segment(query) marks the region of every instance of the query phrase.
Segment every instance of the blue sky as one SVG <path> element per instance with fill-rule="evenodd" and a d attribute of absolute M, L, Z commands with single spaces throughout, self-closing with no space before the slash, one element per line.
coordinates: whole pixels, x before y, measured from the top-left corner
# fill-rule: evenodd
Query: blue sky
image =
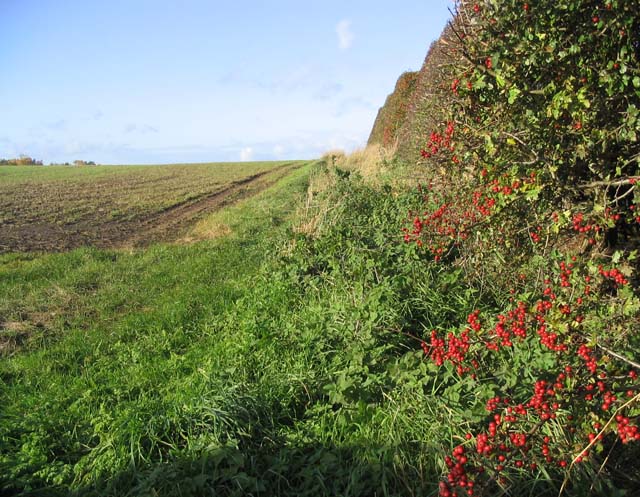
<path fill-rule="evenodd" d="M 27 154 L 49 163 L 83 159 L 106 163 L 162 163 L 312 158 L 331 148 L 351 149 L 364 145 L 378 110 L 402 71 L 419 69 L 431 42 L 438 37 L 450 15 L 452 0 L 339 1 L 245 0 L 0 0 L 0 158 Z"/>

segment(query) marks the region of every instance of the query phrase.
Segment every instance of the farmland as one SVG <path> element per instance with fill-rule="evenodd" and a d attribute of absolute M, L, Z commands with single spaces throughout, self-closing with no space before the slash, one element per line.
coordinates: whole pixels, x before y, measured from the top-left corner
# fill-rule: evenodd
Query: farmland
<path fill-rule="evenodd" d="M 259 496 L 600 497 L 640 495 L 640 146 L 640 27 L 635 4 L 613 0 L 596 7 L 577 0 L 527 2 L 460 1 L 455 18 L 431 47 L 418 76 L 403 76 L 378 116 L 370 147 L 357 153 L 329 152 L 314 162 L 245 164 L 212 180 L 219 166 L 62 170 L 4 169 L 3 232 L 6 253 L 0 254 L 0 494 L 12 496 Z"/>
<path fill-rule="evenodd" d="M 254 423 L 270 423 L 262 414 L 288 417 L 293 414 L 286 398 L 300 387 L 289 384 L 297 375 L 312 374 L 311 359 L 303 349 L 255 346 L 253 318 L 269 320 L 276 328 L 289 313 L 286 288 L 271 281 L 275 255 L 287 244 L 293 217 L 306 190 L 311 165 L 307 163 L 291 170 L 268 187 L 201 218 L 196 227 L 200 232 L 225 225 L 225 236 L 189 244 L 156 244 L 134 250 L 83 248 L 61 253 L 13 253 L 0 255 L 0 383 L 0 488 L 3 494 L 67 495 L 71 492 L 88 495 L 154 494 L 199 495 L 204 489 L 236 484 L 221 474 L 203 478 L 197 458 L 216 454 L 226 466 L 239 456 L 229 443 Z M 154 475 L 169 457 L 179 465 L 159 482 Z M 246 402 L 249 418 L 237 417 L 231 412 Z"/>
<path fill-rule="evenodd" d="M 284 162 L 266 163 L 230 163 L 158 166 L 44 167 L 0 167 L 0 252 L 15 251 L 58 251 L 84 246 L 106 247 L 141 246 L 156 241 L 169 241 L 178 239 L 196 220 L 226 204 L 255 193 L 271 184 L 296 165 Z"/>

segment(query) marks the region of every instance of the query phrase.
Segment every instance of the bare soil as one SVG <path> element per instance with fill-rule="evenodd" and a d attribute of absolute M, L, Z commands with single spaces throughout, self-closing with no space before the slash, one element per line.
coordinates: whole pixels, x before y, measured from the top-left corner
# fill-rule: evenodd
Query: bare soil
<path fill-rule="evenodd" d="M 216 187 L 215 191 L 206 191 L 188 199 L 155 211 L 142 210 L 123 217 L 110 216 L 106 214 L 113 205 L 98 194 L 92 200 L 95 204 L 89 212 L 84 212 L 76 219 L 63 223 L 47 217 L 43 218 L 23 216 L 0 220 L 0 253 L 40 251 L 51 252 L 65 251 L 84 246 L 104 248 L 141 247 L 156 242 L 178 240 L 201 218 L 225 206 L 256 194 L 270 186 L 301 164 L 284 164 Z M 51 195 L 47 195 L 52 210 L 64 209 L 64 202 L 57 206 Z M 126 186 L 116 183 L 101 186 L 113 192 Z M 150 179 L 145 188 L 153 190 L 154 182 Z"/>

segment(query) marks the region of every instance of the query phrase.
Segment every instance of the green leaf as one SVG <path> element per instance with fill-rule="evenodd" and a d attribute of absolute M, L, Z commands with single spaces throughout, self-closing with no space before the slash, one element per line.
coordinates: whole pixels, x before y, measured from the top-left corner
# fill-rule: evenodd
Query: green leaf
<path fill-rule="evenodd" d="M 622 252 L 620 251 L 615 251 L 612 257 L 612 263 L 614 264 L 618 264 L 622 256 Z"/>
<path fill-rule="evenodd" d="M 509 91 L 508 102 L 509 104 L 513 104 L 521 93 L 521 91 L 516 87 L 512 87 Z"/>
<path fill-rule="evenodd" d="M 589 100 L 586 95 L 586 89 L 581 89 L 578 93 L 577 97 L 582 106 L 588 109 L 592 106 Z"/>
<path fill-rule="evenodd" d="M 526 196 L 527 200 L 532 201 L 536 201 L 539 197 L 540 191 L 541 193 L 541 188 L 539 187 L 534 187 L 526 192 L 525 196 Z"/>

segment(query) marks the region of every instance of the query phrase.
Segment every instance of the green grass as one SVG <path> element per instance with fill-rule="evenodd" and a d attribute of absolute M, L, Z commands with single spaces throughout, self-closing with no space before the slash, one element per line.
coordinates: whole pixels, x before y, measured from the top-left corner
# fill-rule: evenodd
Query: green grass
<path fill-rule="evenodd" d="M 24 335 L 0 367 L 0 489 L 11 495 L 399 495 L 436 488 L 438 456 L 451 437 L 433 421 L 449 419 L 436 396 L 418 396 L 429 373 L 412 343 L 389 329 L 416 318 L 402 300 L 419 281 L 438 275 L 415 270 L 419 254 L 389 237 L 389 226 L 405 213 L 406 204 L 343 177 L 327 199 L 335 204 L 330 230 L 317 239 L 292 234 L 290 227 L 309 174 L 309 166 L 293 172 L 273 187 L 218 214 L 208 223 L 228 225 L 231 235 L 189 246 L 161 245 L 135 252 L 83 250 L 62 254 L 36 255 L 13 254 L 0 257 L 0 315 L 13 323 L 40 315 L 40 321 L 15 333 Z M 466 309 L 447 306 L 431 320 L 451 319 Z M 423 292 L 437 299 L 437 286 L 424 285 Z"/>
<path fill-rule="evenodd" d="M 245 295 L 266 254 L 272 250 L 298 196 L 304 189 L 307 169 L 294 172 L 273 189 L 227 212 L 234 234 L 223 239 L 186 246 L 156 246 L 146 251 L 132 253 L 84 249 L 64 254 L 34 255 L 13 254 L 0 257 L 0 314 L 5 322 L 27 322 L 22 329 L 25 350 L 2 362 L 2 465 L 3 485 L 20 486 L 20 482 L 68 481 L 68 472 L 83 474 L 76 465 L 90 465 L 89 475 L 104 475 L 124 464 L 124 468 L 185 449 L 184 445 L 202 444 L 224 427 L 224 418 L 216 428 L 216 398 L 225 398 L 220 382 L 231 374 L 237 357 L 233 351 L 251 347 L 242 337 L 221 333 L 230 310 Z M 237 370 L 237 381 L 249 372 Z M 27 439 L 32 439 L 32 450 L 26 450 Z M 62 460 L 52 455 L 58 449 Z"/>

